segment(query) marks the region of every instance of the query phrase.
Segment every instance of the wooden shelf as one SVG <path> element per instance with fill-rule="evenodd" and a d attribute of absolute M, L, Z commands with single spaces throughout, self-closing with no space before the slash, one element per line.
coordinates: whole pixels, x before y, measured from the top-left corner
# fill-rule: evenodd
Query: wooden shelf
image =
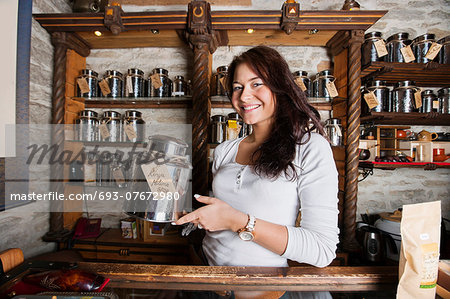
<path fill-rule="evenodd" d="M 450 85 L 450 64 L 439 64 L 435 62 L 425 63 L 400 63 L 378 62 L 373 62 L 362 69 L 361 74 L 362 81 L 367 81 L 373 78 L 379 80 L 383 80 L 392 85 L 400 81 L 410 80 L 415 82 L 418 87 L 442 87 Z"/>
<path fill-rule="evenodd" d="M 148 143 L 143 141 L 131 142 L 117 142 L 97 141 L 90 141 L 70 140 L 66 140 L 66 142 L 71 143 L 80 143 L 84 145 L 85 146 L 89 146 L 110 147 L 123 147 L 130 148 L 134 147 L 139 148 L 146 148 L 148 144 Z"/>
<path fill-rule="evenodd" d="M 90 99 L 76 98 L 82 102 L 84 101 L 86 108 L 124 108 L 122 109 L 131 108 L 170 108 L 174 109 L 179 108 L 192 108 L 192 97 L 171 97 L 157 98 L 144 97 L 140 98 L 119 98 L 115 99 L 109 98 L 92 98 Z"/>
<path fill-rule="evenodd" d="M 408 125 L 439 125 L 446 126 L 450 125 L 450 114 L 426 113 L 420 113 L 414 112 L 410 113 L 388 112 L 371 112 L 367 115 L 361 116 L 361 123 L 369 123 L 380 124 L 393 125 L 397 124 Z"/>
<path fill-rule="evenodd" d="M 426 170 L 434 170 L 437 168 L 450 168 L 450 163 L 442 162 L 411 162 L 407 163 L 399 162 L 377 162 L 363 161 L 359 161 L 359 167 L 363 168 L 378 169 L 389 170 L 393 170 L 399 168 L 422 168 Z"/>
<path fill-rule="evenodd" d="M 318 110 L 325 111 L 331 111 L 332 109 L 332 105 L 339 102 L 345 101 L 347 99 L 337 97 L 330 101 L 330 99 L 326 98 L 320 98 L 310 97 L 309 96 L 308 101 L 312 106 Z M 211 96 L 211 107 L 214 108 L 233 108 L 229 99 L 225 96 Z"/>

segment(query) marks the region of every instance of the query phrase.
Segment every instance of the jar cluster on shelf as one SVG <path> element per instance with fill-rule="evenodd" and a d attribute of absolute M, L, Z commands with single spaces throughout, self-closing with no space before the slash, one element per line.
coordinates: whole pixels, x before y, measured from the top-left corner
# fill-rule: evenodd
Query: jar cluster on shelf
<path fill-rule="evenodd" d="M 405 32 L 398 33 L 391 36 L 384 40 L 380 31 L 372 32 L 366 33 L 364 37 L 365 39 L 361 49 L 362 59 L 362 66 L 368 65 L 372 62 L 380 61 L 393 62 L 408 62 L 425 63 L 433 61 L 443 64 L 450 64 L 450 35 L 437 40 L 435 34 L 428 33 L 418 36 L 413 39 L 409 39 L 409 33 Z"/>
<path fill-rule="evenodd" d="M 252 133 L 252 126 L 248 124 L 245 124 L 239 114 L 234 112 L 227 115 L 228 116 L 220 115 L 215 115 L 211 117 L 210 129 L 211 135 L 210 133 L 211 138 L 210 142 L 217 144 L 221 143 L 227 140 L 231 140 L 242 137 L 246 136 Z"/>
<path fill-rule="evenodd" d="M 107 70 L 101 80 L 96 72 L 89 69 L 82 70 L 81 75 L 76 78 L 76 94 L 78 97 L 91 98 L 101 97 L 114 98 L 129 98 L 152 97 L 158 98 L 167 97 L 174 97 L 187 96 L 191 95 L 191 84 L 190 80 L 185 80 L 183 76 L 179 75 L 175 76 L 173 80 L 169 78 L 168 71 L 163 68 L 154 68 L 147 77 L 142 70 L 135 68 L 130 68 L 125 75 L 115 70 Z"/>

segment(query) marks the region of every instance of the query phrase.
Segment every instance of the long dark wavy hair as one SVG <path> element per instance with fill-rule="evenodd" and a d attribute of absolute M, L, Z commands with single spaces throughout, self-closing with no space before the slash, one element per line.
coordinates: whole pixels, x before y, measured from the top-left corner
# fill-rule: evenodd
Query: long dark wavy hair
<path fill-rule="evenodd" d="M 294 180 L 298 177 L 293 161 L 296 155 L 296 146 L 309 140 L 311 132 L 315 130 L 321 135 L 325 135 L 323 127 L 320 122 L 320 116 L 317 110 L 308 103 L 305 93 L 298 87 L 286 61 L 276 50 L 266 46 L 257 46 L 235 57 L 228 68 L 228 79 L 227 84 L 228 94 L 231 100 L 235 72 L 238 65 L 245 63 L 254 71 L 269 88 L 275 96 L 275 107 L 274 126 L 268 139 L 253 153 L 254 168 L 257 175 L 264 175 L 269 178 L 278 178 L 283 172 L 289 180 Z M 303 139 L 306 134 L 307 138 Z"/>

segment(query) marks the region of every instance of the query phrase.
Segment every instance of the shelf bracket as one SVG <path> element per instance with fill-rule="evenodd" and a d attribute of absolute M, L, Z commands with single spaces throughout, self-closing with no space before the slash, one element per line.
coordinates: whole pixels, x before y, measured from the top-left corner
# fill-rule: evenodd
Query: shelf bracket
<path fill-rule="evenodd" d="M 299 3 L 295 2 L 295 0 L 287 0 L 287 1 L 283 3 L 282 9 L 282 13 L 281 28 L 284 31 L 289 35 L 290 34 L 294 31 L 299 21 L 300 5 Z"/>
<path fill-rule="evenodd" d="M 369 175 L 373 175 L 373 168 L 367 167 L 360 167 L 362 170 L 363 171 L 359 173 L 363 176 L 362 179 L 359 179 L 358 182 L 361 182 L 365 180 Z"/>
<path fill-rule="evenodd" d="M 123 31 L 125 30 L 125 28 L 122 21 L 122 15 L 123 11 L 119 3 L 113 2 L 114 3 L 110 4 L 105 8 L 104 21 L 105 26 L 115 35 L 117 35 Z"/>

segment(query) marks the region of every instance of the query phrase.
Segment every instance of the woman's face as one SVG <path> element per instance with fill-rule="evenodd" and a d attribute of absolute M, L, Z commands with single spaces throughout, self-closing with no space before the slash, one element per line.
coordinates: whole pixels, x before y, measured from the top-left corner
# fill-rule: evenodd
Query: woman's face
<path fill-rule="evenodd" d="M 263 82 L 246 63 L 241 63 L 236 68 L 233 80 L 232 104 L 235 109 L 242 118 L 245 123 L 255 125 L 260 125 L 265 124 L 270 125 L 273 119 L 275 112 L 275 97 L 271 90 Z"/>

